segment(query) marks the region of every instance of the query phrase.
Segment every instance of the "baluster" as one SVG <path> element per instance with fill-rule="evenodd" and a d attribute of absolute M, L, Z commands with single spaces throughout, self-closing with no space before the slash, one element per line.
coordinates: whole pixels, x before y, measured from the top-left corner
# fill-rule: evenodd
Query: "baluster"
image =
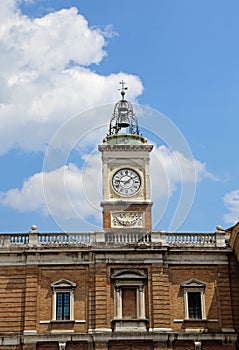
<path fill-rule="evenodd" d="M 208 245 L 208 235 L 204 234 L 204 245 Z"/>

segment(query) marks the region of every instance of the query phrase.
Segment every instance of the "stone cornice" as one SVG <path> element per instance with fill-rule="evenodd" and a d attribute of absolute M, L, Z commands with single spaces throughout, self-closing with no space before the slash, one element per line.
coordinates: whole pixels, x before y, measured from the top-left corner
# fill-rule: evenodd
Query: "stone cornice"
<path fill-rule="evenodd" d="M 113 332 L 110 330 L 97 329 L 97 330 L 92 329 L 91 332 L 85 333 L 68 333 L 60 332 L 56 334 L 38 334 L 33 332 L 28 334 L 21 334 L 10 336 L 1 336 L 1 346 L 15 346 L 21 344 L 31 344 L 43 342 L 58 342 L 60 337 L 61 342 L 70 342 L 85 341 L 89 343 L 98 341 L 102 342 L 103 341 L 107 342 L 111 340 L 143 340 L 162 341 L 187 340 L 195 341 L 195 332 L 177 332 L 166 329 L 150 329 L 150 331 L 144 332 L 122 332 Z M 237 333 L 232 330 L 230 332 L 226 332 L 209 334 L 205 333 L 197 333 L 197 341 L 220 341 L 228 343 L 229 342 L 235 343 L 237 340 Z"/>
<path fill-rule="evenodd" d="M 149 152 L 153 149 L 153 145 L 149 144 L 132 145 L 126 144 L 122 144 L 112 145 L 107 144 L 103 145 L 100 145 L 98 146 L 98 150 L 102 152 L 105 151 L 119 151 L 123 152 L 127 151 L 134 151 Z"/>

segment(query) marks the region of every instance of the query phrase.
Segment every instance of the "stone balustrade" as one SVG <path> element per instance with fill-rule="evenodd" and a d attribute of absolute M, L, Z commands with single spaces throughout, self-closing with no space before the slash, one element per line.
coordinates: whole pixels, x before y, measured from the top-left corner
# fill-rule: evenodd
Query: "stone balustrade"
<path fill-rule="evenodd" d="M 170 246 L 210 246 L 215 247 L 216 245 L 216 234 L 214 233 L 166 233 L 166 244 Z"/>
<path fill-rule="evenodd" d="M 146 233 L 139 233 L 131 232 L 123 233 L 125 232 L 122 232 L 118 233 L 107 233 L 105 237 L 106 244 L 110 245 L 121 244 L 140 243 L 150 243 L 151 241 L 151 234 L 150 232 Z"/>
<path fill-rule="evenodd" d="M 84 246 L 86 247 L 100 245 L 108 245 L 106 246 L 137 244 L 157 245 L 173 247 L 226 247 L 226 241 L 224 232 L 206 233 L 171 233 L 157 230 L 148 232 L 117 232 L 95 231 L 84 233 L 39 233 L 35 229 L 27 233 L 0 234 L 0 248 L 21 247 L 74 247 Z"/>
<path fill-rule="evenodd" d="M 90 244 L 90 233 L 71 233 L 67 234 L 61 233 L 63 234 L 57 233 L 42 233 L 38 235 L 38 244 L 42 246 L 65 246 L 69 245 L 72 246 L 76 246 L 84 244 Z"/>

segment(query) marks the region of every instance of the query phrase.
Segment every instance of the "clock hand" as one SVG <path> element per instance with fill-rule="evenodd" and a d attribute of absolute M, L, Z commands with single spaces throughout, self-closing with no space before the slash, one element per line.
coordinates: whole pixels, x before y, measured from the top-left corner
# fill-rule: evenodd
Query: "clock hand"
<path fill-rule="evenodd" d="M 120 182 L 126 183 L 130 181 L 131 180 L 131 176 L 129 179 L 125 180 L 120 180 Z"/>

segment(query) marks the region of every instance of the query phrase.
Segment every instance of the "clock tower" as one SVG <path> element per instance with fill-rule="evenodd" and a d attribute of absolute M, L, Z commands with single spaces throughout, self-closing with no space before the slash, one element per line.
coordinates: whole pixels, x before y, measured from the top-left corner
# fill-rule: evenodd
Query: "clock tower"
<path fill-rule="evenodd" d="M 153 145 L 148 144 L 146 139 L 139 134 L 138 121 L 131 104 L 125 98 L 125 92 L 126 88 L 123 81 L 121 81 L 121 100 L 116 103 L 114 109 L 112 117 L 110 121 L 109 131 L 102 144 L 97 148 L 102 152 L 103 198 L 101 205 L 103 209 L 103 229 L 112 231 L 122 229 L 143 230 L 151 230 L 152 226 L 151 210 L 152 204 L 150 194 L 150 171 L 149 167 L 150 155 Z"/>

